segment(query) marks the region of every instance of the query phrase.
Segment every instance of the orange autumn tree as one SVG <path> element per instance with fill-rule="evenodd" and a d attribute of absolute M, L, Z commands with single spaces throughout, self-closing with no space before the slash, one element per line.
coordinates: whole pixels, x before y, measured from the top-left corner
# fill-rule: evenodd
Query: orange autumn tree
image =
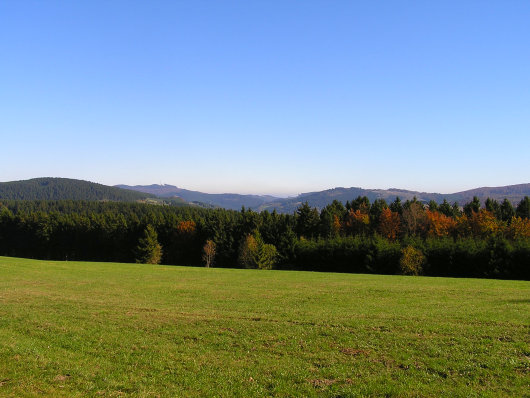
<path fill-rule="evenodd" d="M 334 215 L 333 218 L 332 231 L 334 236 L 338 236 L 343 228 L 343 227 L 339 218 L 337 215 Z"/>
<path fill-rule="evenodd" d="M 395 240 L 399 234 L 400 222 L 400 217 L 398 213 L 392 211 L 388 208 L 383 209 L 379 219 L 379 231 L 381 235 L 391 240 Z"/>
<path fill-rule="evenodd" d="M 194 234 L 196 230 L 196 223 L 193 221 L 190 220 L 186 221 L 180 221 L 177 225 L 176 229 L 179 234 L 185 236 L 189 236 L 194 235 Z"/>
<path fill-rule="evenodd" d="M 452 218 L 445 215 L 437 211 L 426 210 L 426 214 L 428 222 L 428 228 L 427 235 L 431 237 L 442 237 L 447 236 L 455 230 L 456 226 L 456 221 Z"/>
<path fill-rule="evenodd" d="M 370 222 L 369 215 L 365 212 L 358 209 L 354 212 L 352 208 L 346 216 L 344 223 L 344 229 L 346 233 L 353 234 L 359 234 L 368 232 Z"/>

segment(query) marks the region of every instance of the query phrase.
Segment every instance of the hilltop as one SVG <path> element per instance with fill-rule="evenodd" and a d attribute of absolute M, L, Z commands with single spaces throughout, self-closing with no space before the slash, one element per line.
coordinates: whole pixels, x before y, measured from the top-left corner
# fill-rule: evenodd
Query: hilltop
<path fill-rule="evenodd" d="M 42 177 L 26 180 L 6 182 L 0 183 L 0 199 L 9 200 L 78 200 L 101 201 L 125 201 L 129 202 L 143 200 L 150 198 L 155 198 L 155 196 L 147 193 L 136 192 L 82 180 L 63 178 Z"/>

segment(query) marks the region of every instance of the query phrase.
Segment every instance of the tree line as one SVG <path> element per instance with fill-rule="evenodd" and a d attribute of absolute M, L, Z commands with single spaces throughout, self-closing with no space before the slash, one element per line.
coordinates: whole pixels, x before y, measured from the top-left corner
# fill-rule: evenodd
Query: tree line
<path fill-rule="evenodd" d="M 118 202 L 66 201 L 3 201 L 0 205 L 0 255 L 46 259 L 133 262 L 228 267 L 271 268 L 347 272 L 507 278 L 530 279 L 530 199 L 526 197 L 514 207 L 508 200 L 499 202 L 488 198 L 483 205 L 477 198 L 461 207 L 456 203 L 422 203 L 414 199 L 403 202 L 398 198 L 390 203 L 380 198 L 371 203 L 365 196 L 344 203 L 336 201 L 319 210 L 303 202 L 292 215 L 265 211 L 259 213 L 243 208 L 239 211 Z"/>

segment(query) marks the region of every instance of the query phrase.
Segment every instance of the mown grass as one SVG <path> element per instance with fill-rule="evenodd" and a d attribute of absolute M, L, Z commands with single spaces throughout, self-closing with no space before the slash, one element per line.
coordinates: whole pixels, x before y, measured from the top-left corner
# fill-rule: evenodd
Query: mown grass
<path fill-rule="evenodd" d="M 0 396 L 220 396 L 224 397 L 277 396 L 527 396 L 530 389 L 530 282 L 509 281 L 222 269 L 211 269 L 125 264 L 41 261 L 0 257 Z"/>

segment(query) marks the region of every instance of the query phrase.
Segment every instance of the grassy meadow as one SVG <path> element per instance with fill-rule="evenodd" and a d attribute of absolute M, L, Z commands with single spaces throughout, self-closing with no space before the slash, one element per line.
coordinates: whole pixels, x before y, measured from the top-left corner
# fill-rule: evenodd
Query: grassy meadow
<path fill-rule="evenodd" d="M 127 264 L 42 261 L 0 257 L 0 396 L 47 396 L 62 397 L 111 396 L 217 396 L 222 397 L 285 396 L 530 396 L 530 281 L 487 280 L 200 268 Z"/>

